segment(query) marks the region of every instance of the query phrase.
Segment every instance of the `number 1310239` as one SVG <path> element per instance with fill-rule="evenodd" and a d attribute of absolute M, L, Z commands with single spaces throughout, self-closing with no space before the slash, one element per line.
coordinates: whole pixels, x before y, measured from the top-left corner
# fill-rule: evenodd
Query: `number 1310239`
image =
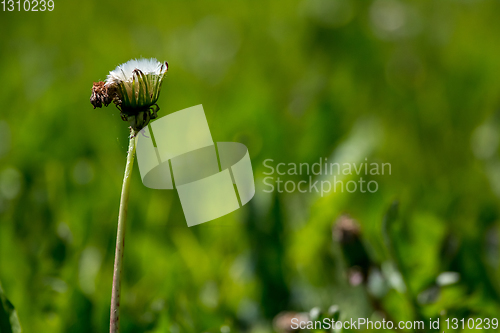
<path fill-rule="evenodd" d="M 462 330 L 467 328 L 471 330 L 474 329 L 494 329 L 496 330 L 499 326 L 499 321 L 496 317 L 492 319 L 488 318 L 483 319 L 479 318 L 469 318 L 467 319 L 449 318 L 445 320 L 446 322 L 446 329 L 454 329 L 452 330 L 460 329 Z"/>
<path fill-rule="evenodd" d="M 3 11 L 54 11 L 54 0 L 3 0 L 0 2 Z"/>

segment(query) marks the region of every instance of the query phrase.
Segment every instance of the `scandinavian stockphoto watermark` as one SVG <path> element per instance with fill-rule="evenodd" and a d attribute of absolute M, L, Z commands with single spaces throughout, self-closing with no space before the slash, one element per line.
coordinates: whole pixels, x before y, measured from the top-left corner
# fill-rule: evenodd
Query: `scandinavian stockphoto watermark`
<path fill-rule="evenodd" d="M 251 162 L 248 151 L 245 145 L 235 142 L 214 142 L 208 124 L 202 105 L 197 105 L 162 117 L 142 129 L 138 135 L 137 142 L 137 158 L 142 181 L 145 186 L 154 189 L 176 189 L 189 227 L 212 220 L 233 212 L 251 200 L 255 193 L 255 187 Z"/>
<path fill-rule="evenodd" d="M 426 330 L 437 331 L 445 329 L 448 330 L 491 330 L 489 329 L 497 330 L 499 326 L 499 322 L 498 318 L 431 318 L 427 321 L 422 320 L 408 321 L 393 321 L 384 319 L 378 320 L 372 320 L 368 318 L 352 318 L 345 320 L 337 320 L 326 318 L 320 321 L 306 320 L 302 320 L 299 318 L 292 318 L 290 324 L 292 330 L 304 329 L 313 330 L 327 330 L 334 329 L 339 331 L 344 329 L 347 330 L 394 330 L 403 330 L 417 332 Z"/>
<path fill-rule="evenodd" d="M 305 193 L 319 193 L 322 197 L 331 192 L 344 192 L 353 193 L 358 191 L 362 193 L 374 193 L 378 191 L 379 187 L 378 181 L 372 178 L 378 176 L 391 175 L 392 168 L 390 163 L 369 162 L 367 157 L 363 162 L 353 163 L 328 162 L 328 158 L 319 158 L 318 162 L 312 163 L 287 163 L 281 162 L 277 163 L 272 159 L 267 159 L 262 162 L 266 170 L 263 174 L 266 176 L 262 179 L 264 186 L 264 192 L 268 193 L 275 191 L 281 193 L 285 192 L 290 193 L 296 192 Z M 360 177 L 356 180 L 347 180 L 346 177 Z"/>

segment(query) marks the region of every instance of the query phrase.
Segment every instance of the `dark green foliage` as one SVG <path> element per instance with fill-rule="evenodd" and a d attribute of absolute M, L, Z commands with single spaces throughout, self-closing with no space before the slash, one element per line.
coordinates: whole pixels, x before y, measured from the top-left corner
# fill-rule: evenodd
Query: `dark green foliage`
<path fill-rule="evenodd" d="M 21 328 L 16 310 L 10 301 L 6 297 L 0 283 L 0 333 L 21 333 Z"/>

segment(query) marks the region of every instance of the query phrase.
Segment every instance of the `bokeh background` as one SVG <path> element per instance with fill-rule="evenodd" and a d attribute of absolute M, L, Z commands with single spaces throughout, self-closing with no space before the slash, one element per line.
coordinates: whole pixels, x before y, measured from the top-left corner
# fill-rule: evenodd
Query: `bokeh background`
<path fill-rule="evenodd" d="M 142 185 L 137 167 L 134 172 L 127 229 L 121 309 L 122 332 L 286 332 L 290 317 L 313 318 L 336 316 L 397 320 L 500 317 L 499 224 L 500 173 L 499 137 L 500 117 L 500 2 L 483 0 L 404 1 L 392 0 L 186 1 L 56 1 L 53 12 L 0 12 L 0 279 L 6 296 L 15 306 L 24 332 L 107 332 L 119 196 L 125 163 L 128 131 L 115 106 L 94 110 L 89 101 L 93 81 L 101 80 L 120 63 L 140 56 L 169 60 L 170 67 L 158 102 L 161 115 L 202 103 L 215 141 L 243 142 L 250 151 L 257 190 L 254 199 L 243 208 L 218 220 L 188 229 L 176 192 L 151 190 Z M 391 175 L 367 176 L 379 184 L 377 193 L 336 191 L 322 197 L 316 193 L 265 193 L 263 160 L 272 159 L 276 163 L 316 163 L 320 158 L 349 163 L 371 162 L 392 164 Z M 283 180 L 308 180 L 309 175 L 285 176 Z M 358 181 L 358 175 L 346 175 L 341 179 Z"/>

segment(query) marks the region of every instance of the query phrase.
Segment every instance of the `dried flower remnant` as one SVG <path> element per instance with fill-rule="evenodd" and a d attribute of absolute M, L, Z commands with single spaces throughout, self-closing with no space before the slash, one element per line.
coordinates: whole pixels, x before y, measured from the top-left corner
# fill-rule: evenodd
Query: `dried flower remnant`
<path fill-rule="evenodd" d="M 94 107 L 94 109 L 97 107 L 101 109 L 102 105 L 106 106 L 110 104 L 111 100 L 109 96 L 107 87 L 105 86 L 105 82 L 99 81 L 100 82 L 95 82 L 93 83 L 92 94 L 90 98 L 91 103 Z"/>
<path fill-rule="evenodd" d="M 99 107 L 106 106 L 113 102 L 120 111 L 122 119 L 129 122 L 131 128 L 136 133 L 148 124 L 150 120 L 157 118 L 157 113 L 159 109 L 157 102 L 164 76 L 168 70 L 168 62 L 162 63 L 152 58 L 150 59 L 134 59 L 118 66 L 114 70 L 109 73 L 105 82 L 100 82 L 94 83 L 90 100 L 94 108 Z"/>

